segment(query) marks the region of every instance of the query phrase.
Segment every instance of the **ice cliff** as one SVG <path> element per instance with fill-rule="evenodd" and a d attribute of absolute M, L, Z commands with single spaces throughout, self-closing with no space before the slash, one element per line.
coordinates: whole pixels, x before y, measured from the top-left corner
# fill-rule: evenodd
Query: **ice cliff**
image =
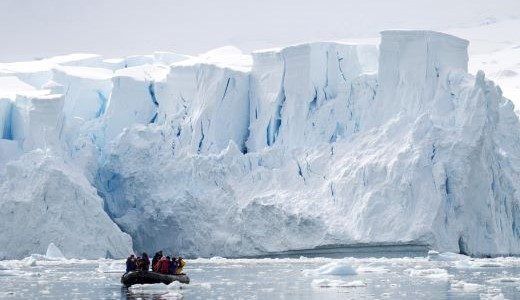
<path fill-rule="evenodd" d="M 0 234 L 0 257 L 17 257 L 33 252 L 42 252 L 51 241 L 67 256 L 122 256 L 131 249 L 150 251 L 162 249 L 191 256 L 239 256 L 339 244 L 418 243 L 440 250 L 479 255 L 520 254 L 520 196 L 517 191 L 520 172 L 520 124 L 511 103 L 483 73 L 467 74 L 467 40 L 431 31 L 384 31 L 379 49 L 370 46 L 323 42 L 259 51 L 247 56 L 228 46 L 194 58 L 170 53 L 107 60 L 93 55 L 66 56 L 30 63 L 0 64 L 0 211 L 2 228 L 14 228 Z"/>

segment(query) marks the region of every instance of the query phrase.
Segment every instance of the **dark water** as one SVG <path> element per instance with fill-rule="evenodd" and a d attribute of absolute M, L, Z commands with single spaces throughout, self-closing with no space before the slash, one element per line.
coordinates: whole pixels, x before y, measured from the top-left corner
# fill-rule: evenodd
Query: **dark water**
<path fill-rule="evenodd" d="M 520 299 L 520 258 L 471 259 L 456 255 L 442 255 L 429 258 L 347 258 L 343 259 L 323 258 L 302 258 L 226 259 L 218 258 L 189 260 L 186 271 L 191 278 L 191 284 L 134 286 L 130 289 L 122 288 L 119 282 L 124 263 L 120 260 L 81 261 L 77 260 L 55 261 L 30 258 L 18 261 L 0 261 L 0 298 L 15 299 L 222 299 L 504 299 Z"/>

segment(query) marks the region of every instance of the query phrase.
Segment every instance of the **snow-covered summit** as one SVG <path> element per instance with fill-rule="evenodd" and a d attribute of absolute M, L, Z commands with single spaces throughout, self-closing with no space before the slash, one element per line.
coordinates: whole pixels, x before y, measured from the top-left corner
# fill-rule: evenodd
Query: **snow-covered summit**
<path fill-rule="evenodd" d="M 131 245 L 125 234 L 131 235 L 133 249 L 151 251 L 159 248 L 190 256 L 247 255 L 338 244 L 375 243 L 418 243 L 437 249 L 479 255 L 520 254 L 520 205 L 518 193 L 520 126 L 510 101 L 502 97 L 501 91 L 480 72 L 475 76 L 468 74 L 468 41 L 442 33 L 427 31 L 383 31 L 380 47 L 329 42 L 310 43 L 244 54 L 228 46 L 194 58 L 165 52 L 117 59 L 90 58 L 95 62 L 38 69 L 34 76 L 24 72 L 5 72 L 4 80 L 11 96 L 0 101 L 0 129 L 4 129 L 0 145 L 0 189 L 6 191 L 0 199 L 0 218 L 9 212 L 14 223 L 25 211 L 10 208 L 23 199 L 29 208 L 47 203 L 47 195 L 62 189 L 51 203 L 59 216 L 50 220 L 44 210 L 30 210 L 34 217 L 16 233 L 16 249 L 7 247 L 2 256 L 9 257 L 40 251 L 52 241 L 67 256 L 121 255 Z M 97 226 L 79 230 L 65 225 L 92 205 L 88 218 Z M 35 181 L 30 190 L 24 187 L 25 174 L 36 174 L 45 180 Z M 90 253 L 83 251 L 95 233 L 102 240 Z M 30 85 L 35 91 L 48 90 L 43 96 L 20 96 Z M 51 224 L 55 233 L 66 232 L 61 240 L 45 234 Z M 45 237 L 37 247 L 32 244 L 32 234 Z M 90 237 L 82 242 L 71 238 L 77 234 Z M 63 207 L 69 210 L 66 219 L 58 213 Z M 15 238 L 5 233 L 0 238 L 9 241 Z"/>
<path fill-rule="evenodd" d="M 174 63 L 175 65 L 180 66 L 188 66 L 198 64 L 208 64 L 217 66 L 221 68 L 228 68 L 240 71 L 246 72 L 250 71 L 252 64 L 252 59 L 251 55 L 243 54 L 241 50 L 235 47 L 231 46 L 225 46 L 207 52 L 198 56 L 194 57 L 188 57 L 188 58 Z"/>

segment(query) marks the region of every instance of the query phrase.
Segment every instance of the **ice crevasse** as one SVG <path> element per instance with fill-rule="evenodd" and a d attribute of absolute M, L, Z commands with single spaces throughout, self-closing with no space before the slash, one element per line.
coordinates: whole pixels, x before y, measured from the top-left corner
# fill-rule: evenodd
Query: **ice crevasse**
<path fill-rule="evenodd" d="M 517 192 L 520 170 L 520 126 L 512 104 L 483 73 L 467 74 L 468 42 L 453 36 L 431 31 L 384 31 L 379 47 L 323 42 L 259 51 L 247 56 L 232 48 L 220 48 L 195 58 L 165 53 L 115 60 L 92 56 L 72 63 L 66 58 L 40 62 L 35 76 L 18 76 L 19 64 L 0 65 L 0 219 L 2 227 L 20 223 L 24 216 L 32 216 L 12 231 L 0 233 L 0 241 L 12 241 L 0 251 L 1 257 L 15 257 L 44 250 L 51 241 L 67 256 L 121 256 L 130 249 L 150 251 L 162 249 L 189 256 L 241 256 L 338 244 L 377 243 L 419 243 L 434 249 L 480 255 L 520 254 L 520 196 Z"/>

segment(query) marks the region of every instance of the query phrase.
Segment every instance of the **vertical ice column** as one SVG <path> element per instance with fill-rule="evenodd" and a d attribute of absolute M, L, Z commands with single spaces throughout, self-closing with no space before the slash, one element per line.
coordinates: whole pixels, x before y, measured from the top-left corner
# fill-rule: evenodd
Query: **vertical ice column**
<path fill-rule="evenodd" d="M 19 141 L 23 145 L 23 149 L 27 151 L 38 148 L 49 148 L 58 143 L 58 134 L 61 128 L 61 120 L 63 104 L 63 95 L 59 94 L 53 94 L 49 95 L 39 95 L 35 96 L 23 95 L 18 95 L 15 100 L 12 108 L 10 130 L 11 139 Z"/>
<path fill-rule="evenodd" d="M 158 98 L 161 103 L 158 119 L 162 122 L 169 122 L 175 134 L 175 151 L 182 149 L 195 153 L 218 153 L 228 146 L 229 141 L 233 141 L 240 149 L 245 150 L 245 140 L 248 134 L 249 120 L 249 75 L 247 71 L 207 64 L 173 65 L 166 81 L 158 84 L 157 89 Z"/>
<path fill-rule="evenodd" d="M 62 107 L 63 109 L 64 99 L 63 95 L 57 94 L 59 95 L 50 95 L 30 98 L 31 108 L 28 115 L 29 126 L 28 127 L 28 138 L 24 142 L 24 148 L 30 148 L 28 149 L 50 147 L 54 144 L 58 143 L 58 134 L 61 127 Z"/>
<path fill-rule="evenodd" d="M 279 129 L 281 125 L 281 116 L 283 105 L 286 99 L 285 94 L 284 87 L 285 65 L 283 57 L 280 51 L 253 52 L 253 65 L 250 78 L 250 135 L 247 142 L 247 146 L 250 151 L 257 151 L 269 146 L 273 145 L 278 137 Z"/>
<path fill-rule="evenodd" d="M 12 110 L 12 104 L 10 99 L 4 98 L 0 98 L 0 139 L 4 139 L 11 140 L 13 139 L 12 134 L 11 128 Z"/>
<path fill-rule="evenodd" d="M 293 46 L 279 50 L 258 52 L 253 54 L 254 62 L 251 75 L 251 134 L 248 141 L 248 147 L 252 152 L 275 145 L 291 148 L 312 144 L 335 141 L 337 136 L 346 135 L 357 131 L 360 107 L 366 104 L 365 99 L 356 99 L 353 89 L 353 83 L 361 74 L 373 71 L 374 64 L 369 55 L 363 56 L 363 63 L 358 55 L 360 46 L 326 42 Z M 376 48 L 361 47 L 373 53 Z"/>
<path fill-rule="evenodd" d="M 377 125 L 400 113 L 412 115 L 416 115 L 428 107 L 436 92 L 439 84 L 450 71 L 458 71 L 467 72 L 468 62 L 468 56 L 467 49 L 469 42 L 453 36 L 441 33 L 429 31 L 382 31 L 381 36 L 379 67 L 378 76 L 379 86 L 377 98 L 377 104 L 373 116 L 373 125 Z"/>
<path fill-rule="evenodd" d="M 129 128 L 135 124 L 144 124 L 155 123 L 159 104 L 155 94 L 155 82 L 164 80 L 169 71 L 168 67 L 149 65 L 128 68 L 116 71 L 115 75 L 112 79 L 113 89 L 106 110 L 105 118 L 106 126 L 106 136 L 107 142 L 118 136 L 125 128 Z"/>
<path fill-rule="evenodd" d="M 63 129 L 59 137 L 68 143 L 73 142 L 79 132 L 80 128 L 85 122 L 103 115 L 112 89 L 112 71 L 100 68 L 80 67 L 61 67 L 53 69 L 53 80 L 43 86 L 52 90 L 53 92 L 61 90 L 64 95 L 63 120 Z"/>

